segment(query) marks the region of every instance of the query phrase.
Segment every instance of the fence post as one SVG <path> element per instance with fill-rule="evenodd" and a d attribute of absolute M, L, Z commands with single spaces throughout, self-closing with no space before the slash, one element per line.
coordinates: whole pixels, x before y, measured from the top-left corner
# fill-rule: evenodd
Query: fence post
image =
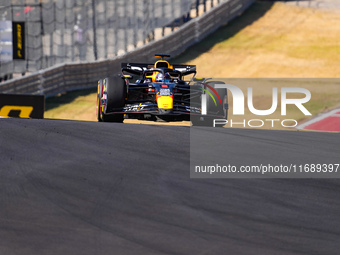
<path fill-rule="evenodd" d="M 108 57 L 108 36 L 107 38 L 108 30 L 107 13 L 107 8 L 108 8 L 107 4 L 107 0 L 104 0 L 104 18 L 105 22 L 104 29 L 104 56 L 106 60 Z"/>
<path fill-rule="evenodd" d="M 155 40 L 155 26 L 156 28 L 155 21 L 155 0 L 152 0 L 152 14 L 151 18 L 152 16 L 151 23 L 151 39 L 152 41 Z"/>
<path fill-rule="evenodd" d="M 148 0 L 143 0 L 143 13 L 145 14 L 143 21 L 143 40 L 145 45 L 147 41 L 147 34 L 146 30 L 147 32 L 149 28 L 149 4 Z"/>
<path fill-rule="evenodd" d="M 97 46 L 96 29 L 96 11 L 95 6 L 96 8 L 95 1 L 96 0 L 92 0 L 92 11 L 93 27 L 93 43 L 94 57 L 96 61 L 98 59 L 97 50 Z"/>
<path fill-rule="evenodd" d="M 124 35 L 124 50 L 126 54 L 128 50 L 128 34 L 127 30 L 129 26 L 129 21 L 128 23 L 129 15 L 126 15 L 128 10 L 128 3 L 127 5 L 128 0 L 125 0 L 124 3 L 124 14 L 125 14 L 123 19 L 124 21 L 123 27 Z"/>
<path fill-rule="evenodd" d="M 77 15 L 75 15 L 73 21 L 73 23 L 71 29 L 71 44 L 72 42 L 71 49 L 71 59 L 73 63 L 75 60 L 75 40 L 74 36 L 75 38 L 74 32 L 75 34 L 75 27 L 77 20 Z M 76 2 L 75 1 L 72 8 L 73 8 L 74 11 L 76 4 Z"/>
<path fill-rule="evenodd" d="M 61 42 L 62 46 L 61 47 L 62 61 L 61 61 L 62 63 L 65 62 L 65 55 L 66 51 L 65 44 L 65 40 L 64 36 L 66 24 L 66 0 L 63 1 L 64 15 L 63 26 L 60 32 L 61 32 L 60 36 L 61 38 Z"/>
<path fill-rule="evenodd" d="M 162 18 L 166 17 L 165 16 L 165 0 L 162 0 L 162 8 L 161 6 L 162 10 Z M 162 37 L 164 37 L 165 33 L 165 27 L 163 24 L 162 29 Z"/>
<path fill-rule="evenodd" d="M 133 0 L 133 14 L 134 12 L 133 19 L 134 24 L 133 29 L 133 42 L 134 48 L 137 48 L 138 38 L 138 15 L 136 15 L 137 11 L 137 3 L 136 1 L 138 0 Z"/>
<path fill-rule="evenodd" d="M 174 20 L 175 16 L 175 13 L 174 15 L 175 9 L 175 4 L 174 0 L 172 0 L 171 3 L 171 20 L 172 18 L 171 30 L 173 33 L 175 24 L 175 18 Z"/>
<path fill-rule="evenodd" d="M 116 57 L 118 54 L 118 28 L 119 30 L 118 24 L 117 9 L 118 1 L 114 1 L 114 11 L 113 15 L 114 23 L 114 30 L 113 34 L 114 38 L 113 37 L 114 45 L 114 53 Z"/>

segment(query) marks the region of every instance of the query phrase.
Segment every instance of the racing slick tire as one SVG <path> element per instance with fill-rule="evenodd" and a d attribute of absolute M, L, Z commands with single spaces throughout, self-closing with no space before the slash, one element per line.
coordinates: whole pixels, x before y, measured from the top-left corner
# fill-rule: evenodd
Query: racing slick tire
<path fill-rule="evenodd" d="M 111 114 L 109 113 L 119 110 L 117 111 L 122 111 L 122 109 L 125 105 L 125 101 L 126 89 L 125 80 L 118 76 L 114 76 L 116 77 L 112 77 L 106 78 L 106 88 L 104 88 L 106 92 L 107 96 L 106 103 L 106 111 L 105 113 L 101 112 L 101 120 L 104 122 L 115 122 L 122 123 L 124 119 L 124 114 L 122 113 Z"/>
<path fill-rule="evenodd" d="M 99 80 L 97 87 L 97 118 L 98 122 L 102 122 L 102 104 L 103 88 L 103 80 Z"/>
<path fill-rule="evenodd" d="M 220 98 L 222 102 L 222 106 L 219 101 L 220 100 L 216 100 L 216 105 L 213 99 L 209 96 L 207 96 L 207 112 L 210 113 L 215 113 L 220 115 L 223 117 L 218 117 L 218 119 L 220 119 L 227 120 L 228 116 L 228 98 L 227 89 L 223 88 L 215 88 L 215 84 L 225 84 L 224 82 L 218 81 L 209 81 L 211 82 L 207 82 L 207 84 L 213 87 L 216 91 Z M 202 116 L 192 116 L 191 121 L 193 126 L 208 126 L 213 127 L 214 125 L 214 119 L 217 119 L 217 117 L 211 116 L 206 116 L 200 115 Z M 222 127 L 226 124 L 220 124 L 221 122 L 220 120 L 219 123 L 215 123 L 215 127 Z"/>

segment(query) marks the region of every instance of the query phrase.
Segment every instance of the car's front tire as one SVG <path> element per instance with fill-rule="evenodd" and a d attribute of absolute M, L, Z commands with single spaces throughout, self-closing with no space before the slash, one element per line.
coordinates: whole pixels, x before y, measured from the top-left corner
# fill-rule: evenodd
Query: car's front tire
<path fill-rule="evenodd" d="M 124 119 L 124 114 L 122 113 L 113 113 L 116 111 L 122 111 L 122 110 L 125 105 L 126 86 L 125 81 L 121 77 L 117 76 L 113 77 L 110 77 L 106 78 L 106 81 L 104 85 L 103 83 L 104 88 L 103 91 L 105 91 L 106 95 L 106 110 L 104 114 L 102 111 L 101 117 L 102 121 L 107 122 L 115 122 L 122 123 Z"/>

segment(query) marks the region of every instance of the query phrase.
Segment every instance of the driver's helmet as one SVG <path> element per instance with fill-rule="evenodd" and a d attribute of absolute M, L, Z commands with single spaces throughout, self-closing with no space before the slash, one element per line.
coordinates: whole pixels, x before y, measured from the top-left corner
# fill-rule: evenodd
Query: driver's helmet
<path fill-rule="evenodd" d="M 171 81 L 171 77 L 169 73 L 167 73 L 169 72 L 165 73 L 164 78 L 163 80 L 163 73 L 159 72 L 158 74 L 157 72 L 156 78 L 156 82 L 169 82 Z"/>
<path fill-rule="evenodd" d="M 163 82 L 163 73 L 159 72 L 158 72 L 156 76 L 156 82 Z"/>

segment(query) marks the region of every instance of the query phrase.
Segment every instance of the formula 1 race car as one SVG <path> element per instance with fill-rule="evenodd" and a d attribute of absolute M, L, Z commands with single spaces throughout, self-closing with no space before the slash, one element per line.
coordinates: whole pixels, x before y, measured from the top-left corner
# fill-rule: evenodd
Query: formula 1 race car
<path fill-rule="evenodd" d="M 124 118 L 157 121 L 182 121 L 184 120 L 191 121 L 193 125 L 213 126 L 214 119 L 226 120 L 228 112 L 228 104 L 227 89 L 223 88 L 215 88 L 216 84 L 224 83 L 217 81 L 211 81 L 207 82 L 208 79 L 196 79 L 196 65 L 172 65 L 163 58 L 171 56 L 164 54 L 157 54 L 154 56 L 162 58 L 153 64 L 133 63 L 121 63 L 121 74 L 108 77 L 98 81 L 97 94 L 97 117 L 98 121 L 111 122 L 123 122 Z"/>

